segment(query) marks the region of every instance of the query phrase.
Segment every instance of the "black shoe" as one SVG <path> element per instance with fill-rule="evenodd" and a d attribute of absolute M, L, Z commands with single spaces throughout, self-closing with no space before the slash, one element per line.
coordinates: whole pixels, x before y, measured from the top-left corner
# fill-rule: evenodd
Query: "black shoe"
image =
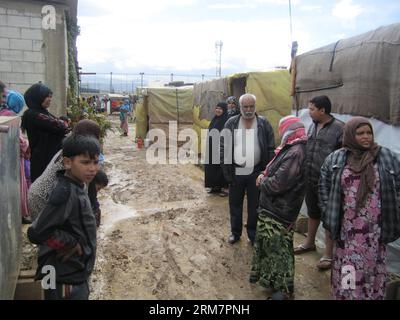
<path fill-rule="evenodd" d="M 228 239 L 228 243 L 233 244 L 239 241 L 240 239 L 240 237 L 236 236 L 232 234 L 233 235 L 230 235 Z"/>
<path fill-rule="evenodd" d="M 214 193 L 218 193 L 222 191 L 220 190 L 222 189 L 213 187 L 211 188 L 206 192 L 210 194 Z"/>
<path fill-rule="evenodd" d="M 26 217 L 22 217 L 22 224 L 32 224 L 32 223 L 31 219 Z"/>
<path fill-rule="evenodd" d="M 220 197 L 227 197 L 229 195 L 226 191 L 222 190 L 221 190 L 219 194 Z"/>

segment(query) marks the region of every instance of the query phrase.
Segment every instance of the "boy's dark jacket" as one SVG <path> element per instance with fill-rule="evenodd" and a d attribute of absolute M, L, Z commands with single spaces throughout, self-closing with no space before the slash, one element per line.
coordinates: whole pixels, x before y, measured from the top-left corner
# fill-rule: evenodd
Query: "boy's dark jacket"
<path fill-rule="evenodd" d="M 39 216 L 28 230 L 28 237 L 31 242 L 39 245 L 37 279 L 39 280 L 47 275 L 41 273 L 43 266 L 49 265 L 54 266 L 56 273 L 56 280 L 58 283 L 71 284 L 78 284 L 87 280 L 93 269 L 95 260 L 96 248 L 96 222 L 93 214 L 88 196 L 84 186 L 63 175 L 59 175 L 58 182 L 50 196 L 48 203 Z M 74 255 L 67 261 L 64 264 L 61 259 L 56 257 L 58 250 L 68 247 L 74 247 L 79 241 L 83 254 L 82 256 Z"/>

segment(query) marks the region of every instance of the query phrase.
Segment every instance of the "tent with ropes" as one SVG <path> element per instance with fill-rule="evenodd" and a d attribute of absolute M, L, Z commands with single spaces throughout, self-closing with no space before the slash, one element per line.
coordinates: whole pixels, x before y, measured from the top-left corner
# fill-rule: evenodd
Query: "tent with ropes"
<path fill-rule="evenodd" d="M 171 88 L 149 88 L 143 89 L 142 97 L 141 101 L 136 104 L 136 137 L 145 138 L 150 129 L 163 129 L 167 136 L 168 136 L 169 121 L 176 121 L 178 126 L 178 131 L 187 128 L 191 128 L 193 123 L 192 114 L 193 91 L 193 87 L 187 86 L 189 87 Z"/>
<path fill-rule="evenodd" d="M 396 126 L 400 126 L 400 23 L 379 28 L 375 30 L 328 45 L 300 55 L 295 58 L 292 70 L 292 93 L 294 97 L 296 110 L 306 107 L 309 100 L 316 95 L 328 95 L 332 101 L 333 112 L 341 114 L 358 115 L 377 119 L 385 123 Z"/>

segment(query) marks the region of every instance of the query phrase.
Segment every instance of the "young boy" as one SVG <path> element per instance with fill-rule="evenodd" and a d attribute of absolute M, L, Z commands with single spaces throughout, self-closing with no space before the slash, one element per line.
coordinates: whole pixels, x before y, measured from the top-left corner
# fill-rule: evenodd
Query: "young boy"
<path fill-rule="evenodd" d="M 108 178 L 106 174 L 103 170 L 100 169 L 97 173 L 96 175 L 89 185 L 88 189 L 88 193 L 92 208 L 93 214 L 95 215 L 97 228 L 100 226 L 101 218 L 101 214 L 100 205 L 97 198 L 97 193 L 108 185 Z"/>
<path fill-rule="evenodd" d="M 88 279 L 94 267 L 96 248 L 96 222 L 85 187 L 95 176 L 98 170 L 98 159 L 100 151 L 100 146 L 98 140 L 92 137 L 73 134 L 63 141 L 63 156 L 65 172 L 60 171 L 57 184 L 50 196 L 47 204 L 39 216 L 28 230 L 28 237 L 31 242 L 39 245 L 38 266 L 36 276 L 37 281 L 45 278 L 42 284 L 46 300 L 88 300 L 89 294 Z M 52 269 L 56 279 L 51 279 Z"/>

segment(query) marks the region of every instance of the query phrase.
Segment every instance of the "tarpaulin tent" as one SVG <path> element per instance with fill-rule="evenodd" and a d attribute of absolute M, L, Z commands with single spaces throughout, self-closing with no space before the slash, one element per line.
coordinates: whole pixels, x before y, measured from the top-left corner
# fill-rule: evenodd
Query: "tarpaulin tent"
<path fill-rule="evenodd" d="M 328 95 L 332 101 L 332 111 L 341 114 L 359 115 L 376 118 L 386 123 L 400 126 L 400 22 L 374 30 L 357 36 L 342 40 L 324 47 L 297 56 L 292 69 L 294 77 L 292 92 L 295 96 L 296 107 L 300 109 L 306 107 L 311 98 L 318 95 Z"/>
<path fill-rule="evenodd" d="M 147 98 L 145 95 L 143 98 L 139 100 L 136 104 L 135 111 L 136 123 L 136 127 L 135 134 L 137 138 L 140 138 L 144 139 L 149 129 L 148 118 L 148 103 Z"/>
<path fill-rule="evenodd" d="M 201 129 L 206 129 L 210 121 L 214 115 L 214 107 L 218 102 L 223 101 L 229 96 L 233 95 L 238 98 L 245 93 L 251 93 L 257 96 L 257 113 L 266 117 L 274 129 L 277 144 L 279 140 L 277 132 L 278 123 L 281 118 L 291 113 L 292 100 L 290 96 L 290 78 L 288 70 L 278 70 L 280 71 L 262 72 L 255 72 L 235 74 L 228 77 L 196 84 L 194 86 L 194 129 L 199 133 Z"/>
<path fill-rule="evenodd" d="M 193 105 L 200 108 L 199 119 L 205 119 L 210 121 L 214 115 L 214 108 L 217 103 L 224 101 L 229 94 L 230 91 L 229 86 L 229 82 L 228 78 L 223 78 L 194 84 L 193 95 Z"/>
<path fill-rule="evenodd" d="M 178 124 L 178 130 L 185 128 L 191 127 L 193 123 L 192 109 L 193 105 L 193 87 L 185 87 L 183 88 L 148 88 L 143 90 L 144 92 L 142 101 L 137 104 L 136 111 L 136 137 L 145 138 L 149 129 L 161 129 L 165 131 L 168 137 L 168 129 L 169 121 L 176 121 Z"/>
<path fill-rule="evenodd" d="M 279 70 L 281 71 L 263 72 L 255 72 L 244 74 L 238 74 L 231 77 L 231 86 L 233 93 L 238 92 L 244 87 L 246 92 L 255 94 L 257 98 L 257 113 L 266 117 L 274 129 L 276 142 L 280 141 L 278 134 L 278 125 L 281 118 L 291 113 L 292 100 L 290 96 L 290 77 L 287 70 Z M 235 89 L 235 84 L 237 84 L 237 89 Z"/>

